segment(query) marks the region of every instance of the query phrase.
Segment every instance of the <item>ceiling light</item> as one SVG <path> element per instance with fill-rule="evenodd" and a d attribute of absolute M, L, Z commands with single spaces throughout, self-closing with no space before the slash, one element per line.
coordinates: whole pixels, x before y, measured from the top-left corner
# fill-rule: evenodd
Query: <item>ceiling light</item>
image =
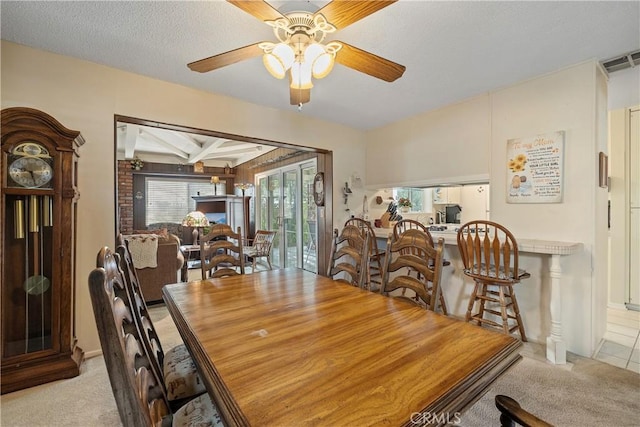
<path fill-rule="evenodd" d="M 336 54 L 342 47 L 341 43 L 333 42 L 321 44 L 327 33 L 335 32 L 336 28 L 325 20 L 323 15 L 319 14 L 315 15 L 304 12 L 294 12 L 281 19 L 266 22 L 274 28 L 274 32 L 280 43 L 263 42 L 258 45 L 264 51 L 263 62 L 266 68 L 272 76 L 282 80 L 289 70 L 290 75 L 290 88 L 295 89 L 309 89 L 313 87 L 312 77 L 318 79 L 326 77 L 332 70 Z"/>

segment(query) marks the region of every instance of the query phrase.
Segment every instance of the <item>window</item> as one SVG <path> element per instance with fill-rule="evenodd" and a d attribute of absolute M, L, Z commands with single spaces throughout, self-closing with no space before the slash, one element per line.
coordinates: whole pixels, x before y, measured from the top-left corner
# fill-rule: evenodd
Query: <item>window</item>
<path fill-rule="evenodd" d="M 191 196 L 202 195 L 213 195 L 214 191 L 213 186 L 208 180 L 197 179 L 148 177 L 145 179 L 146 193 L 146 212 L 145 225 L 161 222 L 166 222 L 181 223 L 186 214 L 195 210 L 195 201 Z"/>
<path fill-rule="evenodd" d="M 404 187 L 400 188 L 394 188 L 393 193 L 395 201 L 401 198 L 408 198 L 412 204 L 411 211 L 418 212 L 424 212 L 426 207 L 425 202 L 425 190 L 420 188 L 413 188 Z"/>

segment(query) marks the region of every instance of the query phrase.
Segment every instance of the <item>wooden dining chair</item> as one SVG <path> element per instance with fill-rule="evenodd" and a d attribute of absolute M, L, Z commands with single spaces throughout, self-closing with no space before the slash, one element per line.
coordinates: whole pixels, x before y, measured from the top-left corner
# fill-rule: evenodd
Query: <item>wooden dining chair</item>
<path fill-rule="evenodd" d="M 505 395 L 496 395 L 495 400 L 495 404 L 501 414 L 500 417 L 500 427 L 514 427 L 518 426 L 527 427 L 553 427 L 552 425 L 534 415 L 528 411 L 522 408 L 518 402 L 510 397 Z"/>
<path fill-rule="evenodd" d="M 408 229 L 396 238 L 393 234 L 388 239 L 384 263 L 384 271 L 382 281 L 381 294 L 406 299 L 431 311 L 437 311 L 440 300 L 440 284 L 442 273 L 442 263 L 444 239 L 440 238 L 436 246 L 431 245 L 427 233 L 417 229 Z M 417 298 L 411 298 L 404 291 L 412 291 Z M 405 270 L 406 274 L 397 273 L 392 277 L 391 273 Z M 417 276 L 410 275 L 409 270 L 418 272 Z M 391 294 L 398 290 L 402 290 L 401 294 Z"/>
<path fill-rule="evenodd" d="M 369 239 L 365 233 L 364 237 L 359 228 L 353 225 L 346 225 L 340 233 L 335 229 L 332 241 L 331 256 L 327 275 L 335 280 L 341 281 L 358 287 L 366 289 L 365 276 Z"/>
<path fill-rule="evenodd" d="M 119 267 L 118 255 L 105 246 L 97 255 L 99 266 L 89 274 L 89 291 L 95 319 L 107 371 L 122 425 L 126 427 L 148 427 L 164 425 L 179 426 L 202 425 L 223 426 L 218 411 L 208 394 L 203 394 L 187 402 L 177 410 L 172 411 L 158 377 L 154 374 L 149 356 L 142 344 L 139 331 L 135 323 L 128 294 L 125 287 L 125 279 Z"/>
<path fill-rule="evenodd" d="M 434 247 L 432 236 L 427 226 L 415 220 L 407 219 L 403 219 L 399 221 L 394 225 L 392 234 L 396 239 L 403 233 L 408 230 L 413 229 L 419 230 L 424 232 L 427 236 L 429 245 Z M 440 298 L 440 306 L 444 315 L 448 315 L 444 294 L 441 287 Z M 442 262 L 443 266 L 449 266 L 451 262 L 443 258 Z"/>
<path fill-rule="evenodd" d="M 384 251 L 379 250 L 376 237 L 374 231 L 369 222 L 359 218 L 350 218 L 345 222 L 345 226 L 350 225 L 354 225 L 360 230 L 363 237 L 368 236 L 369 246 L 368 256 L 366 260 L 365 283 L 365 288 L 374 291 L 380 290 L 376 285 L 381 285 L 382 271 L 382 263 L 384 255 Z"/>
<path fill-rule="evenodd" d="M 125 288 L 129 297 L 131 311 L 137 327 L 140 332 L 141 341 L 150 359 L 152 368 L 164 387 L 166 396 L 172 408 L 180 407 L 185 400 L 206 392 L 204 385 L 197 372 L 196 367 L 185 345 L 181 344 L 172 348 L 165 352 L 149 313 L 133 262 L 126 241 L 118 235 L 116 251 L 119 257 L 119 266 L 125 280 Z M 98 267 L 102 266 L 98 259 Z"/>
<path fill-rule="evenodd" d="M 506 335 L 517 330 L 523 342 L 527 341 L 513 285 L 530 276 L 528 272 L 519 268 L 519 254 L 517 242 L 512 233 L 502 225 L 488 220 L 476 220 L 468 222 L 460 227 L 457 236 L 457 244 L 464 266 L 464 274 L 473 279 L 475 283 L 468 305 L 466 316 L 466 322 L 476 321 L 479 326 L 484 325 L 501 329 Z M 488 313 L 501 319 L 501 324 L 491 318 L 485 317 Z M 473 313 L 474 305 L 478 301 L 478 310 Z"/>
<path fill-rule="evenodd" d="M 225 224 L 214 224 L 208 233 L 200 238 L 200 250 L 202 279 L 205 280 L 208 276 L 213 278 L 231 276 L 245 273 L 244 262 L 244 255 L 241 228 L 237 227 L 237 232 L 234 232 L 230 226 Z"/>
<path fill-rule="evenodd" d="M 277 233 L 276 231 L 261 230 L 257 230 L 251 245 L 243 246 L 243 250 L 245 257 L 252 259 L 252 271 L 255 272 L 257 259 L 265 257 L 270 271 L 272 268 L 271 259 L 271 252 L 274 239 Z"/>

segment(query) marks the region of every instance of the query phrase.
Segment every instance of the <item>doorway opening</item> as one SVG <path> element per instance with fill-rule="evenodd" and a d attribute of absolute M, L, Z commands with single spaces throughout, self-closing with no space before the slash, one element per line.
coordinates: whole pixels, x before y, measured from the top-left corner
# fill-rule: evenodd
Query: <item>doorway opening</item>
<path fill-rule="evenodd" d="M 290 267 L 301 268 L 316 273 L 318 272 L 317 218 L 317 210 L 313 198 L 313 187 L 314 177 L 317 171 L 317 163 L 315 159 L 290 165 L 259 174 L 255 176 L 256 199 L 256 229 L 277 231 L 272 250 L 272 264 L 282 268 Z"/>

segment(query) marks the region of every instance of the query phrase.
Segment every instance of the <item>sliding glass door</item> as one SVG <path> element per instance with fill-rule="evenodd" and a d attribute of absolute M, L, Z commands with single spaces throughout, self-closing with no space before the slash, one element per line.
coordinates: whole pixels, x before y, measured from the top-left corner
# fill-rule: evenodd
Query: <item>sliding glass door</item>
<path fill-rule="evenodd" d="M 311 220 L 313 220 L 313 232 L 315 237 L 315 206 L 312 199 L 311 186 L 316 170 L 316 160 L 292 165 L 262 174 L 256 175 L 257 197 L 259 201 L 257 205 L 257 228 L 278 231 L 273 245 L 272 264 L 281 268 L 290 267 L 304 268 L 311 271 L 317 271 L 315 238 L 311 243 L 312 236 L 309 230 Z"/>

